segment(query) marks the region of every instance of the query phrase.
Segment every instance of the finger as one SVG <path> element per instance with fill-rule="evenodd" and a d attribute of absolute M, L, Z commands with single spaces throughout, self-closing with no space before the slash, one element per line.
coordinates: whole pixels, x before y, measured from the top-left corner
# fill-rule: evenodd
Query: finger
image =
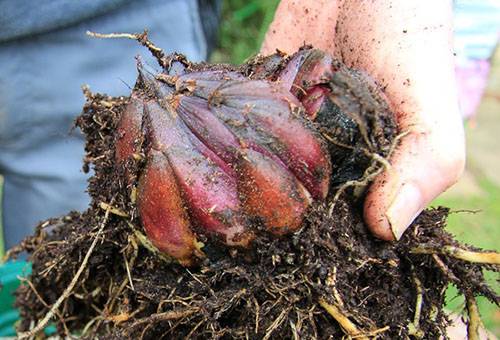
<path fill-rule="evenodd" d="M 275 13 L 274 19 L 269 28 L 261 48 L 261 54 L 269 54 L 273 53 L 278 49 L 287 53 L 293 53 L 306 44 L 312 45 L 313 47 L 327 51 L 333 50 L 335 29 L 338 12 L 338 1 L 326 0 L 304 0 L 300 1 L 286 0 L 281 0 L 279 5 Z"/>
<path fill-rule="evenodd" d="M 423 209 L 436 197 L 456 182 L 463 171 L 465 149 L 460 125 L 454 129 L 445 127 L 456 125 L 452 123 L 444 125 L 445 129 L 441 128 L 411 131 L 404 138 L 391 159 L 391 167 L 378 177 L 371 187 L 365 200 L 364 213 L 365 220 L 368 226 L 377 237 L 386 240 L 400 239 L 403 233 Z"/>

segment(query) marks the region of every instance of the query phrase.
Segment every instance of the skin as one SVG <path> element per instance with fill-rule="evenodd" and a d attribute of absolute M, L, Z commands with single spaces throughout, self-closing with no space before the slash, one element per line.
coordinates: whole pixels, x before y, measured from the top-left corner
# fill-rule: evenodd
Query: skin
<path fill-rule="evenodd" d="M 463 171 L 465 160 L 465 142 L 462 122 L 458 105 L 452 46 L 452 1 L 411 0 L 399 1 L 377 0 L 372 1 L 352 0 L 304 0 L 300 1 L 282 0 L 264 41 L 261 52 L 267 54 L 279 50 L 292 54 L 305 43 L 331 53 L 349 66 L 366 71 L 381 85 L 395 114 L 400 130 L 407 133 L 390 159 L 391 167 L 381 174 L 371 186 L 366 197 L 364 208 L 365 221 L 375 236 L 385 240 L 397 240 L 421 211 L 437 196 L 456 182 Z"/>

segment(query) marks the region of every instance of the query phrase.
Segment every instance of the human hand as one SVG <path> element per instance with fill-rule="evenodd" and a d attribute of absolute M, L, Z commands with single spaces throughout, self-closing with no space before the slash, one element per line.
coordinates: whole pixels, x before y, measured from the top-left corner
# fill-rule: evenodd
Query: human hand
<path fill-rule="evenodd" d="M 372 2 L 357 0 L 348 0 L 341 2 L 326 0 L 291 1 L 283 0 L 280 4 L 262 47 L 262 53 L 271 53 L 276 49 L 292 53 L 305 43 L 329 52 L 351 67 L 365 70 L 381 85 L 395 114 L 400 131 L 406 133 L 390 159 L 391 167 L 383 172 L 372 184 L 367 194 L 364 207 L 364 215 L 367 225 L 376 236 L 385 240 L 399 239 L 403 233 L 419 213 L 437 196 L 457 181 L 463 171 L 465 160 L 464 134 L 458 105 L 451 42 L 451 2 L 426 2 L 416 1 L 394 2 L 383 0 Z"/>

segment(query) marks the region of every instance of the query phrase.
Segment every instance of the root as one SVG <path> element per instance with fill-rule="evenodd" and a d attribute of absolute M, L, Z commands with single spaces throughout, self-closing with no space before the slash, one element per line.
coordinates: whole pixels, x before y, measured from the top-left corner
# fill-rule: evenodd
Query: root
<path fill-rule="evenodd" d="M 348 181 L 341 185 L 337 190 L 330 204 L 328 212 L 330 218 L 331 217 L 336 203 L 339 199 L 342 193 L 349 187 L 359 187 L 363 190 L 378 176 L 385 170 L 388 171 L 391 167 L 391 163 L 387 160 L 391 157 L 402 138 L 408 135 L 409 131 L 404 131 L 395 137 L 392 143 L 386 158 L 378 154 L 365 149 L 362 149 L 366 155 L 372 159 L 370 166 L 366 169 L 362 179 Z M 334 142 L 331 136 L 328 140 L 337 145 L 342 146 L 344 145 Z M 347 145 L 343 147 L 352 148 Z"/>
<path fill-rule="evenodd" d="M 153 314 L 147 317 L 142 318 L 130 325 L 130 331 L 137 327 L 144 324 L 148 324 L 149 325 L 157 322 L 164 321 L 176 320 L 185 318 L 200 311 L 200 308 L 194 307 L 196 308 L 188 308 L 183 310 L 175 311 L 171 311 L 160 313 Z"/>
<path fill-rule="evenodd" d="M 423 303 L 423 289 L 421 281 L 420 281 L 417 276 L 413 271 L 413 278 L 415 285 L 417 295 L 416 300 L 415 313 L 413 322 L 408 325 L 409 335 L 415 336 L 417 338 L 423 338 L 424 334 L 420 327 L 419 328 L 421 312 Z"/>
<path fill-rule="evenodd" d="M 368 340 L 370 336 L 371 337 L 389 330 L 391 326 L 385 326 L 381 328 L 368 332 L 360 331 L 357 327 L 336 305 L 328 303 L 325 299 L 321 298 L 318 301 L 321 306 L 326 310 L 328 314 L 334 318 L 339 324 L 346 334 L 352 339 Z"/>
<path fill-rule="evenodd" d="M 469 340 L 480 340 L 479 330 L 481 329 L 482 324 L 479 313 L 477 304 L 474 297 L 471 295 L 466 295 L 466 305 L 469 317 L 469 321 L 467 327 L 467 334 Z"/>
<path fill-rule="evenodd" d="M 131 274 L 131 267 L 132 269 L 138 254 L 138 247 L 133 237 L 129 236 L 129 241 L 132 246 L 134 250 L 134 252 L 130 260 L 130 265 L 125 254 L 123 254 L 124 258 L 125 265 L 127 273 L 127 277 L 129 281 L 130 285 L 132 291 L 135 291 Z"/>
<path fill-rule="evenodd" d="M 73 278 L 63 293 L 56 301 L 47 313 L 44 318 L 40 320 L 36 326 L 30 331 L 21 333 L 18 335 L 18 339 L 23 339 L 35 336 L 37 334 L 44 329 L 47 324 L 52 317 L 57 313 L 60 306 L 70 295 L 79 280 L 81 275 L 86 267 L 89 259 L 106 225 L 109 216 L 110 210 L 106 210 L 104 217 L 91 245 L 88 250 L 81 264 Z"/>
<path fill-rule="evenodd" d="M 368 340 L 368 337 L 364 335 L 350 319 L 344 314 L 341 311 L 336 305 L 331 304 L 327 302 L 321 297 L 318 302 L 340 325 L 347 335 L 363 340 Z"/>
<path fill-rule="evenodd" d="M 322 132 L 322 134 L 325 138 L 326 139 L 333 144 L 340 147 L 351 150 L 355 150 L 355 147 L 352 146 L 344 143 L 338 142 L 340 141 L 335 140 L 335 138 L 324 132 Z"/>
<path fill-rule="evenodd" d="M 129 245 L 132 245 L 133 251 L 130 260 L 127 261 L 126 255 L 124 253 L 124 259 L 127 275 L 123 280 L 116 290 L 113 295 L 108 301 L 104 308 L 105 314 L 112 315 L 111 319 L 116 323 L 125 321 L 131 316 L 129 316 L 124 321 L 124 315 L 113 315 L 114 307 L 119 295 L 120 295 L 128 283 L 130 284 L 131 290 L 135 291 L 132 279 L 130 272 L 134 265 L 137 258 L 138 252 L 138 246 L 133 236 L 129 236 Z M 97 328 L 104 319 L 100 319 L 96 327 Z"/>
<path fill-rule="evenodd" d="M 116 39 L 122 38 L 134 40 L 138 41 L 142 45 L 146 47 L 157 60 L 160 65 L 165 68 L 169 67 L 168 66 L 168 62 L 166 60 L 165 55 L 162 49 L 158 47 L 148 39 L 148 33 L 146 29 L 143 33 L 137 33 L 133 34 L 129 33 L 113 33 L 105 34 L 88 31 L 87 30 L 86 34 L 91 37 L 105 39 Z"/>
<path fill-rule="evenodd" d="M 139 244 L 149 251 L 154 254 L 159 258 L 160 258 L 166 263 L 171 263 L 175 262 L 175 259 L 169 256 L 162 252 L 155 246 L 152 243 L 147 237 L 145 234 L 144 234 L 130 222 L 127 220 L 127 224 L 131 229 L 133 233 Z"/>
<path fill-rule="evenodd" d="M 99 207 L 105 211 L 108 211 L 113 214 L 118 216 L 128 218 L 129 216 L 127 213 L 109 204 L 104 202 L 100 202 L 99 205 Z"/>
<path fill-rule="evenodd" d="M 264 340 L 269 340 L 274 330 L 276 330 L 286 319 L 291 309 L 291 307 L 288 308 L 283 310 L 280 314 L 274 321 L 266 330 L 266 333 L 263 339 Z"/>
<path fill-rule="evenodd" d="M 448 256 L 464 261 L 474 263 L 487 264 L 500 265 L 500 253 L 494 252 L 477 252 L 464 249 L 453 246 L 445 246 L 439 249 L 433 247 L 429 247 L 425 245 L 421 245 L 410 250 L 412 254 L 439 254 Z"/>
<path fill-rule="evenodd" d="M 447 277 L 450 281 L 455 283 L 459 283 L 460 281 L 447 265 L 443 262 L 441 258 L 436 254 L 432 254 L 432 256 L 434 260 L 440 269 Z"/>
<path fill-rule="evenodd" d="M 41 296 L 33 284 L 30 280 L 22 277 L 18 277 L 21 283 L 26 283 L 30 288 L 33 292 L 37 298 L 42 304 L 44 306 L 49 309 L 50 307 L 46 302 Z M 61 313 L 57 310 L 55 310 L 55 314 L 59 319 L 62 325 L 67 336 L 70 336 L 70 333 L 68 329 L 65 321 Z"/>
<path fill-rule="evenodd" d="M 361 335 L 353 336 L 352 335 L 352 339 L 359 339 L 363 337 L 372 337 L 389 330 L 390 328 L 390 326 L 387 326 L 380 328 L 373 331 L 367 332 Z"/>
<path fill-rule="evenodd" d="M 333 296 L 341 308 L 345 305 L 344 304 L 338 291 L 336 287 L 336 281 L 337 267 L 333 267 L 332 271 L 329 275 L 326 282 L 328 286 L 331 286 Z"/>
<path fill-rule="evenodd" d="M 330 204 L 328 213 L 331 218 L 336 203 L 339 199 L 341 195 L 344 191 L 350 187 L 359 187 L 364 188 L 368 186 L 384 169 L 388 169 L 390 166 L 389 162 L 381 156 L 377 154 L 370 154 L 373 160 L 371 165 L 367 169 L 364 176 L 361 179 L 348 181 L 341 185 L 337 190 Z M 378 166 L 379 163 L 384 166 Z"/>

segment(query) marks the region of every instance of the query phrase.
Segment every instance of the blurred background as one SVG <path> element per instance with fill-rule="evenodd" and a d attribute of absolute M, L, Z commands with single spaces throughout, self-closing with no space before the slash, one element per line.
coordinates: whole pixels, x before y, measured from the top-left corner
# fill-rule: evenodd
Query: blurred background
<path fill-rule="evenodd" d="M 500 140 L 498 136 L 500 129 L 500 54 L 498 48 L 492 60 L 492 69 L 490 73 L 488 85 L 477 114 L 466 122 L 467 146 L 467 169 L 459 183 L 435 201 L 433 205 L 444 205 L 452 209 L 447 228 L 461 241 L 486 249 L 500 250 Z M 209 61 L 238 64 L 257 53 L 269 25 L 272 19 L 279 0 L 227 0 L 223 2 L 222 17 L 217 46 Z M 500 310 L 483 299 L 478 301 L 485 326 L 498 336 L 500 335 Z M 459 314 L 464 307 L 463 300 L 456 297 L 456 290 L 451 286 L 448 292 L 448 309 Z M 498 274 L 487 273 L 489 280 L 499 293 Z M 1 236 L 0 232 L 0 254 L 3 253 Z"/>

